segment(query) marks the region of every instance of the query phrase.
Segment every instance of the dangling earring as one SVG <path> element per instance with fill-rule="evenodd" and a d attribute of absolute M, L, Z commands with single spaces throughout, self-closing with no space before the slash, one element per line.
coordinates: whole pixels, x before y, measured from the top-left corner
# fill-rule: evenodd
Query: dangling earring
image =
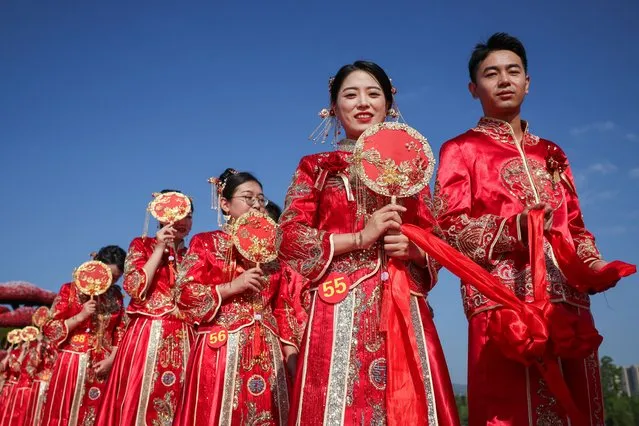
<path fill-rule="evenodd" d="M 395 96 L 397 92 L 397 90 L 394 85 L 391 88 L 391 92 L 393 96 L 393 99 L 391 107 L 389 108 L 387 113 L 387 117 L 390 117 L 391 121 L 400 122 L 398 121 L 404 122 L 406 122 L 405 121 L 399 109 L 395 100 Z"/>
<path fill-rule="evenodd" d="M 309 136 L 309 139 L 316 143 L 319 141 L 320 143 L 324 144 L 329 137 L 330 134 L 333 133 L 331 144 L 336 148 L 339 136 L 341 133 L 341 124 L 335 113 L 334 108 L 324 108 L 318 113 L 322 121 Z M 328 85 L 329 99 L 335 77 L 330 77 L 328 81 Z"/>
<path fill-rule="evenodd" d="M 334 146 L 338 137 L 341 132 L 341 125 L 335 114 L 334 110 L 332 109 L 323 108 L 318 115 L 322 120 L 309 137 L 309 139 L 316 143 L 319 142 L 323 144 L 325 143 L 331 133 L 334 133 L 331 142 Z"/>
<path fill-rule="evenodd" d="M 403 117 L 396 104 L 394 103 L 393 102 L 393 107 L 389 108 L 389 109 L 386 116 L 390 118 L 390 121 L 399 122 L 405 122 L 404 118 Z"/>

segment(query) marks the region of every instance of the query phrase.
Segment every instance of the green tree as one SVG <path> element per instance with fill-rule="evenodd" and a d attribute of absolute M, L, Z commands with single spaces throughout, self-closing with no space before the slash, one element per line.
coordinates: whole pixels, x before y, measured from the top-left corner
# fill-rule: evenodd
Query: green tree
<path fill-rule="evenodd" d="M 636 421 L 639 421 L 639 395 L 634 395 L 630 400 L 630 404 L 633 415 Z"/>
<path fill-rule="evenodd" d="M 468 410 L 467 397 L 464 395 L 455 395 L 455 399 L 461 423 L 462 426 L 468 426 Z"/>
<path fill-rule="evenodd" d="M 622 368 L 615 365 L 613 359 L 608 356 L 602 357 L 600 366 L 602 387 L 605 410 L 605 421 L 607 426 L 637 426 L 639 418 L 635 414 L 635 410 L 639 409 L 632 406 L 636 404 L 636 398 L 631 398 L 624 393 L 621 386 Z"/>

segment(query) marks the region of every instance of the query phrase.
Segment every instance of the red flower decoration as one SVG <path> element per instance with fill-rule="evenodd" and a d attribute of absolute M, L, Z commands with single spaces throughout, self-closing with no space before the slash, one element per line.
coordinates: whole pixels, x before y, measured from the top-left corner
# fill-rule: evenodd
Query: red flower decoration
<path fill-rule="evenodd" d="M 553 178 L 553 183 L 559 183 L 561 175 L 566 169 L 568 165 L 567 158 L 563 152 L 555 145 L 549 145 L 547 154 L 546 159 L 546 166 L 548 171 Z"/>
<path fill-rule="evenodd" d="M 318 162 L 319 167 L 323 170 L 330 173 L 338 173 L 346 170 L 349 166 L 349 162 L 345 159 L 343 155 L 337 152 L 332 152 L 323 157 Z"/>

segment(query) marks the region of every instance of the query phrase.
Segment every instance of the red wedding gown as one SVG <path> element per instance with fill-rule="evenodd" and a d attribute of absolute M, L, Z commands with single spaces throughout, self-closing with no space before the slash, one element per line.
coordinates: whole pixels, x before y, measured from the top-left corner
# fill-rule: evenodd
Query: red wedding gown
<path fill-rule="evenodd" d="M 447 366 L 427 302 L 428 293 L 436 283 L 437 269 L 427 257 L 427 267 L 420 267 L 412 262 L 389 261 L 390 280 L 385 283 L 382 277 L 385 268 L 380 243 L 368 249 L 334 256 L 332 235 L 357 232 L 363 229 L 365 217 L 389 203 L 389 199 L 375 195 L 363 186 L 353 174 L 350 164 L 353 141 L 343 141 L 338 151 L 307 156 L 301 160 L 287 193 L 285 210 L 280 219 L 279 247 L 281 258 L 308 280 L 305 292 L 310 292 L 308 325 L 302 341 L 290 419 L 290 425 L 355 424 L 379 425 L 388 424 L 455 425 L 459 422 Z M 408 209 L 402 216 L 404 222 L 432 228 L 434 220 L 430 211 L 431 199 L 428 188 L 410 198 L 397 200 Z M 326 290 L 329 297 L 339 290 L 345 298 L 337 303 L 325 302 L 317 292 Z"/>
<path fill-rule="evenodd" d="M 150 283 L 147 278 L 143 267 L 151 256 L 157 243 L 156 238 L 136 238 L 131 242 L 125 264 L 123 287 L 132 298 L 126 312 L 130 320 L 114 361 L 103 403 L 96 424 L 102 426 L 148 424 L 171 424 L 175 415 L 185 374 L 186 364 L 193 338 L 193 329 L 177 316 L 175 297 L 175 267 L 170 259 L 174 254 L 172 249 L 166 252 Z M 177 262 L 181 261 L 186 249 L 179 252 Z"/>

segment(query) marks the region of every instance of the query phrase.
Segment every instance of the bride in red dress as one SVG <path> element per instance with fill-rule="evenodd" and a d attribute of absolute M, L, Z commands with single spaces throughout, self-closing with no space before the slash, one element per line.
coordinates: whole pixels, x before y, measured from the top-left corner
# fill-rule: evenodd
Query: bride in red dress
<path fill-rule="evenodd" d="M 43 326 L 43 332 L 58 348 L 59 352 L 52 373 L 42 415 L 42 424 L 49 426 L 93 426 L 105 388 L 106 378 L 111 368 L 124 329 L 122 292 L 116 283 L 123 271 L 126 253 L 122 248 L 115 246 L 108 246 L 101 249 L 94 259 L 107 264 L 112 271 L 113 283 L 105 293 L 91 300 L 79 291 L 74 283 L 67 283 L 62 286 L 51 308 L 51 319 Z"/>
<path fill-rule="evenodd" d="M 388 200 L 371 192 L 358 182 L 350 166 L 355 141 L 366 129 L 397 113 L 392 107 L 394 90 L 385 71 L 373 62 L 359 61 L 341 68 L 329 84 L 331 109 L 323 111 L 326 120 L 334 120 L 344 128 L 346 138 L 339 142 L 336 151 L 306 156 L 300 162 L 287 193 L 285 210 L 280 219 L 279 247 L 281 259 L 307 279 L 308 287 L 302 294 L 310 292 L 308 325 L 302 343 L 289 424 L 318 425 L 360 424 L 375 425 L 389 424 L 454 425 L 459 424 L 449 375 L 427 301 L 428 293 L 437 280 L 437 266 L 398 230 L 403 222 L 431 229 L 435 221 L 430 210 L 431 198 L 428 188 L 402 201 L 403 206 L 388 204 Z M 383 332 L 382 304 L 385 282 L 390 277 L 384 273 L 383 262 L 386 257 L 403 262 L 411 274 L 407 284 L 410 289 L 410 326 L 401 336 Z M 387 369 L 388 349 L 403 339 L 414 339 L 419 353 L 410 353 L 404 365 L 388 364 L 389 372 L 403 368 L 417 384 L 408 392 L 413 395 L 399 399 L 387 392 Z M 318 286 L 332 282 L 331 292 L 319 296 Z M 343 299 L 328 300 L 338 291 Z"/>
<path fill-rule="evenodd" d="M 175 287 L 176 265 L 180 263 L 187 250 L 183 240 L 190 232 L 192 224 L 192 211 L 185 218 L 171 225 L 159 223 L 160 227 L 155 237 L 135 238 L 130 245 L 125 264 L 123 287 L 130 296 L 131 301 L 126 311 L 130 320 L 119 349 L 108 382 L 103 404 L 100 409 L 97 425 L 172 424 L 180 394 L 193 335 L 192 328 L 179 317 L 175 301 Z M 166 189 L 160 193 L 173 192 Z"/>
<path fill-rule="evenodd" d="M 182 263 L 178 279 L 178 306 L 186 320 L 196 325 L 196 340 L 189 358 L 185 383 L 174 425 L 204 426 L 221 424 L 228 425 L 281 425 L 287 423 L 289 407 L 286 361 L 293 358 L 297 351 L 296 319 L 288 288 L 290 269 L 280 267 L 278 260 L 255 267 L 244 262 L 232 244 L 229 223 L 252 209 L 264 212 L 267 202 L 260 183 L 252 174 L 227 169 L 217 181 L 219 206 L 229 220 L 222 230 L 200 233 L 192 238 L 189 250 Z"/>

